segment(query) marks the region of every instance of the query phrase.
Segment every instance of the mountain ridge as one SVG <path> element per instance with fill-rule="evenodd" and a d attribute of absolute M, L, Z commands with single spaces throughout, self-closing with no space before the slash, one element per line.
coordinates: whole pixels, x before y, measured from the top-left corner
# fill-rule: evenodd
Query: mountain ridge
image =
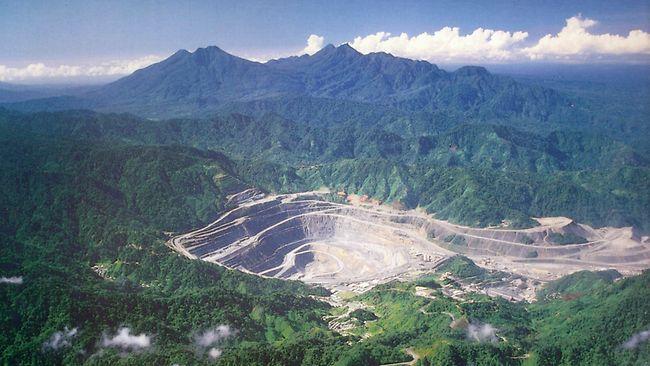
<path fill-rule="evenodd" d="M 568 103 L 561 94 L 553 90 L 521 84 L 508 77 L 490 74 L 485 68 L 474 66 L 464 67 L 454 72 L 447 72 L 428 62 L 396 57 L 387 53 L 362 54 L 345 43 L 337 47 L 329 45 L 312 55 L 284 58 L 262 63 L 247 60 L 230 54 L 215 46 L 200 48 L 193 52 L 180 50 L 166 59 L 92 91 L 77 95 L 78 101 L 74 103 L 53 98 L 45 102 L 37 100 L 20 104 L 17 108 L 40 110 L 87 108 L 105 112 L 128 112 L 151 118 L 188 117 L 209 114 L 230 103 L 259 101 L 271 98 L 293 98 L 300 97 L 319 98 L 366 103 L 411 112 L 462 114 L 480 118 L 508 118 L 515 116 L 543 121 L 554 113 L 559 113 Z"/>

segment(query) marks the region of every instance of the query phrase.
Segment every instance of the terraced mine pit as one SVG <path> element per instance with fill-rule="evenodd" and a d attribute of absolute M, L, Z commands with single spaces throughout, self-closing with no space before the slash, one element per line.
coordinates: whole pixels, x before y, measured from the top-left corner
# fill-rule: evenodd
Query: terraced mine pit
<path fill-rule="evenodd" d="M 395 278 L 409 278 L 434 270 L 443 260 L 462 252 L 482 266 L 544 281 L 582 269 L 616 269 L 625 274 L 636 273 L 650 266 L 650 244 L 648 238 L 637 235 L 632 228 L 609 228 L 595 229 L 564 218 L 538 219 L 540 226 L 521 230 L 471 228 L 452 224 L 415 210 L 403 211 L 384 206 L 368 204 L 343 204 L 326 201 L 323 192 L 310 192 L 271 196 L 266 196 L 254 190 L 247 190 L 231 197 L 232 208 L 206 227 L 173 238 L 168 242 L 172 248 L 188 257 L 217 263 L 227 267 L 263 276 L 299 280 L 335 289 L 363 290 Z M 556 238 L 580 238 L 581 243 L 554 244 Z"/>

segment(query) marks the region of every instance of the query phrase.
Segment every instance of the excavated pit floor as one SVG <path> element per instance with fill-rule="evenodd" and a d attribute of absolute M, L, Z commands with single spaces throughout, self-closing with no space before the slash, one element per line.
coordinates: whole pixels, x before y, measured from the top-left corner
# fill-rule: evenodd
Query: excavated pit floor
<path fill-rule="evenodd" d="M 248 190 L 232 196 L 231 201 L 235 206 L 206 227 L 174 237 L 169 242 L 169 246 L 188 257 L 217 263 L 227 267 L 263 276 L 287 279 L 296 279 L 334 289 L 363 290 L 395 278 L 407 279 L 432 270 L 447 258 L 459 253 L 466 255 L 482 266 L 545 281 L 582 269 L 596 270 L 613 268 L 624 274 L 634 274 L 650 266 L 650 246 L 648 238 L 637 235 L 632 228 L 606 228 L 594 229 L 566 218 L 539 218 L 540 226 L 521 230 L 471 228 L 452 224 L 415 210 L 401 211 L 384 206 L 365 204 L 342 204 L 325 201 L 322 192 L 310 192 L 271 196 L 265 196 L 253 190 Z M 552 232 L 563 234 L 571 233 L 586 238 L 588 243 L 560 245 L 551 243 L 548 238 Z"/>

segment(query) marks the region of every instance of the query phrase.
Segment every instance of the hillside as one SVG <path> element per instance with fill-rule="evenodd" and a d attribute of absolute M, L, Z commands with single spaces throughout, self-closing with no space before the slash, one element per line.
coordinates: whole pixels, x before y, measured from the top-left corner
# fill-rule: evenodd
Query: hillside
<path fill-rule="evenodd" d="M 649 170 L 647 158 L 629 146 L 605 136 L 589 133 L 555 132 L 545 137 L 506 126 L 484 125 L 461 126 L 442 134 L 408 138 L 376 128 L 341 126 L 326 128 L 308 126 L 268 114 L 260 118 L 233 114 L 204 119 L 149 121 L 127 115 L 69 112 L 27 114 L 5 111 L 0 114 L 0 128 L 5 131 L 23 131 L 58 138 L 109 141 L 132 144 L 183 145 L 219 151 L 236 160 L 232 168 L 254 185 L 273 191 L 283 192 L 318 188 L 324 185 L 351 193 L 366 194 L 384 201 L 399 201 L 410 207 L 423 207 L 440 218 L 474 226 L 499 225 L 504 219 L 516 227 L 534 225 L 530 217 L 549 216 L 567 216 L 595 226 L 634 226 L 645 232 L 650 229 L 650 221 L 646 209 L 650 196 L 644 183 L 648 178 Z"/>
<path fill-rule="evenodd" d="M 206 347 L 197 346 L 196 336 L 210 329 L 231 329 L 234 333 L 218 344 L 223 353 L 217 365 L 335 365 L 382 364 L 411 359 L 402 349 L 413 348 L 425 364 L 519 364 L 528 357 L 530 364 L 633 364 L 647 359 L 648 346 L 625 350 L 618 346 L 644 327 L 648 279 L 647 273 L 615 283 L 607 281 L 598 286 L 581 286 L 581 299 L 553 299 L 532 306 L 476 295 L 473 302 L 457 301 L 437 293 L 433 299 L 413 294 L 414 283 L 387 283 L 353 299 L 373 309 L 353 312 L 351 335 L 341 335 L 331 330 L 323 317 L 340 317 L 341 308 L 332 308 L 308 295 L 326 295 L 325 290 L 290 281 L 260 278 L 179 256 L 163 244 L 166 230 L 185 230 L 210 221 L 226 203 L 226 194 L 247 186 L 246 179 L 238 177 L 232 167 L 237 164 L 220 154 L 183 147 L 147 146 L 34 135 L 24 131 L 3 132 L 0 145 L 3 193 L 0 197 L 2 211 L 0 267 L 3 276 L 21 276 L 22 284 L 0 284 L 0 324 L 5 331 L 0 336 L 1 362 L 9 364 L 213 364 Z M 491 323 L 507 341 L 480 343 L 467 337 L 465 328 L 451 327 L 449 315 L 480 324 Z M 104 346 L 106 337 L 122 328 L 149 338 L 153 346 L 141 351 Z M 573 289 L 571 277 L 550 288 Z M 577 314 L 571 327 L 559 321 Z M 477 269 L 471 261 L 465 260 L 463 266 Z M 612 324 L 618 325 L 612 333 L 604 331 Z M 362 341 L 366 331 L 373 336 Z M 641 311 L 628 313 L 630 306 Z M 54 341 L 57 334 L 66 342 Z M 589 329 L 589 337 L 579 329 Z"/>
<path fill-rule="evenodd" d="M 309 298 L 306 294 L 323 294 L 323 290 L 292 282 L 267 281 L 216 266 L 182 259 L 163 245 L 164 231 L 187 229 L 211 219 L 226 202 L 225 195 L 245 185 L 230 173 L 229 162 L 222 155 L 183 148 L 135 147 L 44 139 L 28 134 L 2 134 L 2 183 L 5 188 L 0 199 L 4 219 L 0 228 L 3 245 L 0 252 L 2 274 L 20 276 L 25 282 L 19 286 L 0 285 L 1 313 L 0 362 L 10 364 L 40 363 L 53 364 L 139 363 L 206 362 L 206 355 L 195 354 L 190 344 L 192 332 L 226 323 L 238 331 L 241 337 L 262 342 L 293 338 L 292 332 L 318 328 L 326 338 L 330 337 L 317 315 L 328 307 Z M 128 325 L 134 332 L 155 332 L 160 351 L 123 358 L 115 349 L 92 356 L 105 331 Z M 49 351 L 41 345 L 69 324 L 80 330 L 73 347 Z M 253 309 L 257 309 L 262 318 L 250 318 Z"/>

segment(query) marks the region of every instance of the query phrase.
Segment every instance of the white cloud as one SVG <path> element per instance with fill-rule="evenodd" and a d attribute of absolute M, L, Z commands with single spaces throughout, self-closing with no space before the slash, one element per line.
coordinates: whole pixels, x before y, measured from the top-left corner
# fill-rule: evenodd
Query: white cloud
<path fill-rule="evenodd" d="M 23 283 L 23 277 L 21 276 L 17 277 L 0 277 L 0 284 L 3 283 L 10 284 L 14 284 L 18 285 Z"/>
<path fill-rule="evenodd" d="M 286 50 L 281 52 L 277 52 L 264 54 L 259 54 L 254 56 L 250 55 L 242 56 L 251 61 L 259 62 L 264 63 L 270 60 L 284 58 L 292 56 L 312 55 L 314 54 L 323 48 L 325 39 L 325 37 L 314 34 L 312 34 L 307 38 L 306 45 L 303 49 L 297 50 Z"/>
<path fill-rule="evenodd" d="M 312 55 L 322 49 L 324 45 L 324 37 L 313 34 L 312 34 L 308 37 L 307 41 L 307 45 L 302 51 L 300 54 L 305 54 Z"/>
<path fill-rule="evenodd" d="M 211 348 L 208 353 L 209 357 L 213 359 L 215 359 L 221 356 L 222 352 L 223 351 L 217 348 Z"/>
<path fill-rule="evenodd" d="M 208 329 L 194 336 L 196 344 L 203 353 L 205 349 L 211 347 L 208 351 L 208 355 L 211 359 L 215 359 L 221 356 L 222 350 L 217 346 L 226 339 L 232 336 L 235 332 L 227 325 L 220 325 L 216 327 Z"/>
<path fill-rule="evenodd" d="M 639 29 L 630 31 L 627 36 L 607 34 L 595 34 L 589 33 L 588 29 L 597 24 L 595 20 L 583 18 L 579 15 L 566 19 L 566 24 L 558 34 L 554 35 L 548 34 L 543 37 L 534 45 L 521 51 L 531 59 L 564 58 L 575 58 L 575 56 L 608 55 L 650 54 L 650 34 Z"/>
<path fill-rule="evenodd" d="M 507 31 L 478 28 L 470 34 L 461 35 L 458 27 L 445 27 L 431 34 L 426 32 L 411 37 L 405 32 L 396 37 L 386 32 L 380 32 L 363 37 L 357 37 L 349 44 L 360 52 L 365 54 L 373 52 L 386 52 L 397 56 L 434 62 L 447 61 L 502 61 L 512 58 L 514 46 L 528 38 L 528 33 L 519 31 L 512 33 Z"/>
<path fill-rule="evenodd" d="M 70 346 L 72 340 L 77 334 L 77 328 L 70 329 L 66 326 L 63 331 L 58 331 L 53 334 L 48 341 L 43 343 L 43 350 L 57 350 L 61 348 Z"/>
<path fill-rule="evenodd" d="M 127 60 L 118 60 L 106 62 L 100 65 L 87 68 L 86 72 L 88 76 L 122 75 L 131 73 L 137 70 L 161 61 L 165 58 L 154 55 L 149 55 L 137 59 Z"/>
<path fill-rule="evenodd" d="M 119 348 L 123 350 L 139 350 L 150 347 L 151 343 L 151 339 L 147 334 L 131 335 L 131 331 L 129 327 L 121 327 L 115 335 L 111 337 L 104 335 L 101 343 L 103 347 L 112 347 Z"/>
<path fill-rule="evenodd" d="M 640 344 L 649 340 L 650 338 L 650 329 L 647 330 L 643 331 L 642 331 L 635 334 L 630 337 L 622 346 L 623 348 L 628 349 L 632 349 L 637 348 Z"/>
<path fill-rule="evenodd" d="M 490 324 L 473 323 L 468 326 L 466 330 L 466 334 L 468 339 L 473 340 L 479 342 L 489 342 L 494 343 L 498 341 L 496 334 L 497 329 Z"/>
<path fill-rule="evenodd" d="M 555 35 L 548 34 L 535 42 L 525 45 L 529 35 L 526 31 L 509 31 L 478 28 L 468 34 L 463 35 L 458 27 L 445 27 L 432 33 L 422 33 L 413 37 L 403 33 L 396 37 L 385 31 L 354 38 L 350 45 L 362 53 L 387 52 L 396 56 L 433 62 L 450 62 L 454 63 L 469 62 L 496 62 L 540 60 L 579 61 L 592 61 L 598 59 L 609 59 L 626 61 L 630 58 L 622 59 L 623 55 L 645 56 L 650 55 L 650 34 L 639 29 L 630 31 L 626 36 L 609 34 L 592 34 L 587 30 L 597 24 L 595 20 L 584 18 L 579 15 L 566 19 L 566 25 Z"/>
<path fill-rule="evenodd" d="M 163 57 L 152 55 L 130 60 L 114 60 L 101 63 L 97 65 L 66 65 L 50 66 L 43 63 L 36 63 L 30 64 L 24 67 L 9 67 L 5 65 L 0 65 L 0 81 L 18 81 L 30 79 L 49 79 L 79 77 L 91 77 L 108 76 L 125 75 L 152 64 L 161 61 Z"/>
<path fill-rule="evenodd" d="M 195 338 L 196 344 L 202 347 L 208 347 L 221 341 L 231 336 L 233 333 L 228 325 L 220 325 L 215 328 L 209 329 L 203 332 L 196 335 Z"/>

